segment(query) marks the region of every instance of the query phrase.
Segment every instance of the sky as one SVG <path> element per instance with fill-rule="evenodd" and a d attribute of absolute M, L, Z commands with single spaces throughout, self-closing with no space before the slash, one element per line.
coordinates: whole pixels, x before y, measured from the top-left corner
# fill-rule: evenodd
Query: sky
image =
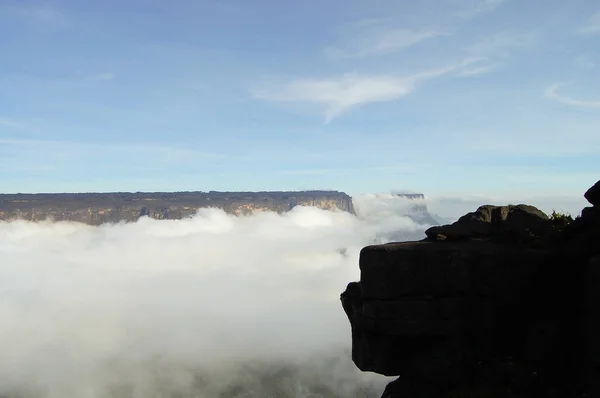
<path fill-rule="evenodd" d="M 405 189 L 430 195 L 581 196 L 600 176 L 600 7 L 596 0 L 434 0 L 413 1 L 365 0 L 283 2 L 274 0 L 143 0 L 90 2 L 81 0 L 0 0 L 0 179 L 2 192 L 277 190 L 337 189 L 352 195 Z"/>

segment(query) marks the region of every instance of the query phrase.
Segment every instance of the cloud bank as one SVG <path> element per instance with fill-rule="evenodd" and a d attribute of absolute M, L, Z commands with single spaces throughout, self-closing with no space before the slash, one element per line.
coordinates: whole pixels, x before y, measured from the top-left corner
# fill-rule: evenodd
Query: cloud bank
<path fill-rule="evenodd" d="M 421 239 L 427 226 L 416 224 L 407 217 L 414 202 L 386 194 L 356 196 L 353 202 L 358 215 L 301 207 L 284 214 L 262 213 L 238 218 L 216 209 L 202 209 L 191 219 L 160 221 L 144 218 L 135 223 L 95 226 L 64 222 L 0 222 L 0 349 L 4 357 L 0 364 L 0 396 L 39 397 L 129 398 L 200 397 L 241 398 L 277 396 L 283 398 L 328 397 L 378 398 L 389 378 L 359 372 L 350 360 L 350 328 L 338 298 L 348 282 L 359 279 L 358 253 L 367 244 Z M 461 197 L 440 197 L 426 200 L 431 211 L 448 217 L 448 222 L 484 203 L 503 204 L 516 202 L 503 198 Z M 551 200 L 559 211 L 572 207 L 572 200 Z M 548 211 L 550 199 L 530 201 Z"/>
<path fill-rule="evenodd" d="M 593 100 L 585 100 L 568 97 L 563 95 L 558 92 L 560 88 L 564 86 L 564 84 L 553 84 L 547 88 L 544 92 L 544 96 L 548 99 L 550 99 L 563 104 L 572 106 L 576 107 L 592 109 L 600 109 L 600 100 L 597 101 Z"/>
<path fill-rule="evenodd" d="M 302 103 L 316 106 L 323 109 L 326 124 L 331 122 L 335 118 L 356 107 L 371 103 L 392 101 L 406 96 L 415 90 L 416 86 L 425 81 L 454 73 L 460 76 L 466 76 L 475 64 L 479 64 L 483 59 L 474 57 L 463 60 L 459 63 L 438 68 L 423 70 L 407 76 L 385 75 L 370 75 L 354 73 L 349 73 L 334 77 L 324 78 L 298 78 L 279 84 L 266 85 L 253 91 L 255 98 L 274 102 L 295 103 Z"/>
<path fill-rule="evenodd" d="M 360 216 L 300 207 L 286 214 L 265 213 L 236 218 L 216 209 L 203 209 L 191 220 L 157 221 L 145 218 L 135 223 L 92 227 L 74 223 L 0 222 L 0 279 L 2 283 L 0 306 L 0 395 L 27 397 L 298 397 L 315 396 L 378 397 L 388 378 L 357 372 L 350 359 L 350 328 L 339 302 L 339 295 L 349 281 L 359 279 L 358 252 L 366 244 L 386 241 L 392 235 L 407 239 L 422 238 L 424 226 L 418 226 L 402 215 L 406 212 L 407 201 L 365 197 L 355 203 Z"/>

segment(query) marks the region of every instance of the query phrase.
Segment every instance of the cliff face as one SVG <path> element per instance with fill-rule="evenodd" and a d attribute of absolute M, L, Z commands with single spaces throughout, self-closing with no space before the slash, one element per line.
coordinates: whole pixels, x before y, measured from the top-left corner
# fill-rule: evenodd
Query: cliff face
<path fill-rule="evenodd" d="M 600 396 L 600 182 L 585 194 L 594 206 L 583 209 L 581 216 L 573 221 L 566 217 L 549 217 L 532 206 L 483 206 L 450 225 L 428 229 L 426 240 L 364 247 L 360 255 L 361 281 L 350 283 L 340 299 L 351 324 L 353 360 L 361 370 L 402 377 L 386 388 L 383 397 L 585 397 Z"/>
<path fill-rule="evenodd" d="M 297 206 L 312 206 L 326 210 L 337 209 L 354 213 L 351 198 L 343 192 L 331 191 L 281 192 L 212 192 L 142 193 L 93 193 L 71 194 L 28 194 L 0 195 L 0 220 L 24 219 L 34 221 L 50 218 L 56 221 L 64 220 L 81 222 L 93 225 L 121 221 L 132 222 L 144 216 L 156 219 L 179 219 L 192 216 L 201 208 L 213 207 L 222 209 L 228 213 L 240 215 L 263 211 L 286 212 Z"/>
<path fill-rule="evenodd" d="M 394 196 L 408 200 L 413 203 L 411 207 L 411 211 L 407 215 L 414 221 L 419 224 L 432 225 L 436 225 L 436 220 L 429 214 L 425 200 L 425 195 L 418 193 L 393 193 Z"/>

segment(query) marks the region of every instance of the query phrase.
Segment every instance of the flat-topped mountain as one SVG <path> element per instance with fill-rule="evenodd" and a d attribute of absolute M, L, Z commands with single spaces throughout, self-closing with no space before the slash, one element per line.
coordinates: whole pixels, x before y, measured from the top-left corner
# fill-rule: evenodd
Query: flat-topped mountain
<path fill-rule="evenodd" d="M 354 214 L 351 197 L 345 193 L 336 191 L 258 192 L 199 192 L 147 192 L 81 193 L 0 194 L 0 220 L 24 219 L 33 221 L 46 219 L 75 221 L 93 225 L 121 221 L 132 222 L 144 216 L 156 219 L 179 219 L 192 216 L 201 208 L 219 208 L 230 214 L 242 215 L 261 211 L 286 212 L 297 206 L 311 206 L 327 210 L 337 209 Z"/>

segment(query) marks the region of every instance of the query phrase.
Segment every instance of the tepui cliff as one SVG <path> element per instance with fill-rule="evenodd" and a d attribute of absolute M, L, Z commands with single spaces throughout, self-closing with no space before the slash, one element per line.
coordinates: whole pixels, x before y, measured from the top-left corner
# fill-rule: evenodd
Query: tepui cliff
<path fill-rule="evenodd" d="M 256 212 L 271 211 L 279 213 L 288 211 L 297 206 L 311 206 L 327 210 L 337 209 L 355 214 L 350 196 L 342 192 L 332 191 L 268 192 L 211 192 L 152 192 L 76 193 L 44 194 L 0 194 L 0 220 L 24 219 L 30 221 L 49 219 L 56 221 L 75 221 L 93 225 L 118 222 L 133 222 L 142 217 L 147 217 L 160 220 L 165 219 L 180 219 L 193 216 L 200 208 L 219 208 L 230 214 L 243 215 Z"/>

